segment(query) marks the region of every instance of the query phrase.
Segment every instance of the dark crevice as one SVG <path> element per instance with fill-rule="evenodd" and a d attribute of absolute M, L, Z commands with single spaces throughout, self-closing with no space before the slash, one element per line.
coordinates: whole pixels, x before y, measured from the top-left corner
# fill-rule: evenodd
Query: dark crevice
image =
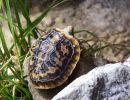
<path fill-rule="evenodd" d="M 102 100 L 103 97 L 102 97 L 101 93 L 102 91 L 105 87 L 105 81 L 103 77 L 102 78 L 98 78 L 97 81 L 97 83 L 92 92 L 92 97 L 91 95 L 92 100 Z"/>

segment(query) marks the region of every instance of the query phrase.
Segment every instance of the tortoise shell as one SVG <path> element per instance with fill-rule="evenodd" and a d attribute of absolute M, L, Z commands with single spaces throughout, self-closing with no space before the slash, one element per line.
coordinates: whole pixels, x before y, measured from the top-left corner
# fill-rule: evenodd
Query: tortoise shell
<path fill-rule="evenodd" d="M 48 35 L 46 37 L 42 37 L 37 40 L 33 45 L 31 49 L 31 53 L 29 65 L 29 76 L 31 81 L 34 88 L 45 89 L 55 88 L 55 87 L 59 86 L 65 82 L 72 73 L 78 62 L 80 57 L 80 47 L 78 41 L 71 35 L 59 29 L 55 28 L 56 29 L 52 29 L 47 32 Z"/>

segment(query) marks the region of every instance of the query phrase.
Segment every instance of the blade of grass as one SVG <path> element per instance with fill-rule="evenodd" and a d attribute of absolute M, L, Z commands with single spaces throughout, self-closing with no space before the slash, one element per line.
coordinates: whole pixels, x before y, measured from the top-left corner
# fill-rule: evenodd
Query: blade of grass
<path fill-rule="evenodd" d="M 95 49 L 94 51 L 93 49 L 93 52 L 97 52 L 105 48 L 111 46 L 108 44 L 106 45 L 105 45 Z"/>
<path fill-rule="evenodd" d="M 78 33 L 85 32 L 91 35 L 92 35 L 92 36 L 97 38 L 97 35 L 92 32 L 91 32 L 87 30 L 76 30 L 78 31 L 74 31 L 74 33 Z"/>
<path fill-rule="evenodd" d="M 6 0 L 6 10 L 7 8 L 6 12 L 9 25 L 11 33 L 12 33 L 13 38 L 14 42 L 14 46 L 15 46 L 18 60 L 19 65 L 18 63 L 18 65 L 21 71 L 21 77 L 18 78 L 21 79 L 22 75 L 22 64 L 20 63 L 20 59 L 19 58 L 21 55 L 21 48 L 22 48 L 20 43 L 17 37 L 13 24 L 11 13 L 10 7 L 9 0 Z M 10 68 L 11 68 L 11 67 L 10 66 Z M 12 71 L 13 71 L 13 70 L 12 69 Z"/>
<path fill-rule="evenodd" d="M 13 100 L 15 100 L 16 90 L 16 85 L 14 85 L 13 88 L 12 97 L 13 95 Z"/>
<path fill-rule="evenodd" d="M 25 18 L 27 22 L 27 25 L 30 26 L 31 24 L 31 20 L 29 16 L 29 11 L 27 7 L 25 5 L 22 0 L 17 0 L 18 4 L 20 7 L 22 11 L 23 15 Z M 37 34 L 35 30 L 32 30 L 33 34 L 35 38 L 38 38 Z"/>
<path fill-rule="evenodd" d="M 22 87 L 21 85 L 17 84 L 16 83 L 17 88 L 20 92 L 25 93 L 28 98 L 29 96 L 30 100 L 31 100 L 32 97 L 29 91 L 27 91 L 27 89 Z"/>
<path fill-rule="evenodd" d="M 18 25 L 18 26 L 20 33 L 21 37 L 22 35 L 22 27 L 21 23 L 18 12 L 16 6 L 15 2 L 16 1 L 12 0 L 12 2 L 15 14 Z"/>
<path fill-rule="evenodd" d="M 0 71 L 1 73 L 3 69 L 12 61 L 12 57 L 8 60 L 7 61 L 0 69 Z"/>
<path fill-rule="evenodd" d="M 7 11 L 6 9 L 7 18 L 10 30 L 12 34 L 14 42 L 15 47 L 16 45 L 16 49 L 18 53 L 19 55 L 21 51 L 21 49 L 20 44 L 15 32 L 15 30 L 13 24 L 11 13 L 9 2 L 9 0 L 6 0 L 6 7 Z"/>
<path fill-rule="evenodd" d="M 1 84 L 0 88 L 1 86 L 0 94 L 2 94 L 2 97 L 6 99 L 4 100 L 12 100 L 12 96 L 9 92 L 9 90 L 6 85 L 2 84 Z"/>
<path fill-rule="evenodd" d="M 87 50 L 92 52 L 94 49 L 92 45 L 90 45 L 87 41 L 86 45 L 87 44 L 89 48 Z"/>
<path fill-rule="evenodd" d="M 43 12 L 38 18 L 34 20 L 30 26 L 26 28 L 24 34 L 22 38 L 23 39 L 28 35 L 29 35 L 32 30 L 37 26 L 48 13 L 50 11 L 57 1 L 58 0 L 54 0 L 48 7 L 44 12 L 43 10 Z"/>
<path fill-rule="evenodd" d="M 17 8 L 16 9 L 16 4 L 14 0 L 12 0 L 12 4 L 14 9 L 15 14 L 18 25 L 19 33 L 20 31 L 20 37 L 24 36 L 23 35 L 23 30 L 20 19 Z M 27 46 L 28 48 L 27 43 L 27 42 L 24 38 L 23 40 L 23 43 L 21 43 L 24 49 L 24 50 L 28 50 Z"/>
<path fill-rule="evenodd" d="M 0 47 L 0 55 L 4 60 L 4 55 Z"/>
<path fill-rule="evenodd" d="M 0 47 L 0 68 L 1 68 L 5 60 L 5 56 L 2 50 L 1 49 Z"/>
<path fill-rule="evenodd" d="M 6 17 L 1 14 L 0 15 L 0 17 L 3 21 L 4 20 L 8 22 L 7 18 L 4 18 Z M 19 28 L 22 30 L 24 30 L 22 28 L 18 27 L 19 26 L 14 23 L 13 24 L 14 26 Z"/>
<path fill-rule="evenodd" d="M 6 8 L 7 8 L 6 12 L 9 25 L 10 30 L 12 34 L 14 42 L 14 46 L 15 45 L 18 56 L 22 55 L 21 54 L 21 48 L 22 48 L 16 34 L 15 30 L 12 19 L 10 7 L 9 0 L 6 0 Z"/>
<path fill-rule="evenodd" d="M 14 74 L 16 78 L 20 80 L 20 82 L 23 82 L 22 76 L 21 78 L 20 75 L 18 74 L 20 74 L 13 65 L 9 64 L 9 68 L 13 74 Z M 13 67 L 13 68 L 12 69 L 12 67 Z"/>
<path fill-rule="evenodd" d="M 12 97 L 10 93 L 7 92 L 9 91 L 3 90 L 1 93 L 1 94 L 3 98 L 1 99 L 6 100 L 12 100 Z"/>
<path fill-rule="evenodd" d="M 25 0 L 27 1 L 24 1 L 25 6 L 28 13 L 29 15 L 29 8 L 31 1 L 29 0 Z"/>
<path fill-rule="evenodd" d="M 26 55 L 27 54 L 23 55 L 20 57 L 20 61 L 23 62 L 26 56 Z"/>
<path fill-rule="evenodd" d="M 31 97 L 31 95 L 29 91 L 24 87 L 22 86 L 27 84 L 22 83 L 24 84 L 17 82 L 11 80 L 13 79 L 4 78 L 10 82 L 10 84 L 11 84 L 16 86 L 16 90 L 17 88 L 21 93 L 25 93 L 27 97 L 28 96 L 30 99 Z"/>
<path fill-rule="evenodd" d="M 57 0 L 56 4 L 52 7 L 54 8 L 63 3 L 67 1 L 70 1 L 68 0 Z"/>
<path fill-rule="evenodd" d="M 0 4 L 1 8 L 0 9 L 2 9 L 3 11 L 4 7 L 3 4 L 4 6 L 3 1 L 4 0 L 0 0 Z"/>
<path fill-rule="evenodd" d="M 21 7 L 23 15 L 27 21 L 27 23 L 31 24 L 31 22 L 27 8 L 23 2 L 23 0 L 17 0 L 19 6 Z"/>
<path fill-rule="evenodd" d="M 6 43 L 4 37 L 1 26 L 0 28 L 0 37 L 2 44 L 4 50 L 6 55 L 7 55 L 8 58 L 10 58 L 10 52 L 9 51 Z"/>

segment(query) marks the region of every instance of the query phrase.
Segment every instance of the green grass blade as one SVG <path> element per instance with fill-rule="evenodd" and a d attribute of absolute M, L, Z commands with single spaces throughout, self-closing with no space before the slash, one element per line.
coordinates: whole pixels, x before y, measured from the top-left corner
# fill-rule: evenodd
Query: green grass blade
<path fill-rule="evenodd" d="M 32 30 L 37 26 L 48 13 L 53 7 L 57 1 L 58 0 L 54 0 L 50 5 L 51 6 L 47 6 L 49 7 L 44 11 L 43 12 L 38 18 L 34 20 L 30 26 L 25 29 L 25 32 L 22 38 L 23 39 L 28 35 L 29 35 Z"/>
<path fill-rule="evenodd" d="M 74 33 L 78 33 L 85 32 L 96 38 L 97 38 L 97 35 L 92 32 L 91 32 L 87 30 L 76 30 L 78 31 L 74 31 Z"/>
<path fill-rule="evenodd" d="M 22 26 L 18 12 L 17 7 L 16 9 L 16 4 L 14 0 L 12 0 L 12 4 L 14 9 L 15 14 L 18 25 L 18 28 L 20 33 L 20 37 L 24 36 L 23 35 L 23 30 Z M 21 43 L 24 49 L 24 50 L 28 50 L 27 46 L 27 42 L 26 39 L 23 39 L 23 43 Z"/>
<path fill-rule="evenodd" d="M 9 92 L 9 90 L 7 86 L 7 85 L 1 83 L 0 86 L 0 95 L 2 95 L 3 99 L 6 100 L 12 100 L 12 96 Z M 2 82 L 2 81 L 1 80 L 1 82 Z"/>
<path fill-rule="evenodd" d="M 22 35 L 22 27 L 21 22 L 19 16 L 18 11 L 16 7 L 15 1 L 13 0 L 12 0 L 12 4 L 14 9 L 15 14 L 18 25 L 19 31 L 20 31 L 20 35 Z"/>
<path fill-rule="evenodd" d="M 1 49 L 0 47 L 0 60 L 1 64 L 0 65 L 0 69 L 2 66 L 1 67 L 2 63 L 4 63 L 5 59 L 5 58 L 4 54 Z"/>
<path fill-rule="evenodd" d="M 27 89 L 22 87 L 21 85 L 17 84 L 16 85 L 18 90 L 26 94 L 27 97 L 31 99 L 32 97 L 29 91 L 27 91 Z"/>
<path fill-rule="evenodd" d="M 29 8 L 31 1 L 30 0 L 26 0 L 25 2 L 24 0 L 25 7 L 29 15 Z"/>
<path fill-rule="evenodd" d="M 4 7 L 3 0 L 0 0 L 0 7 L 1 5 L 0 9 L 2 9 L 3 11 Z"/>
<path fill-rule="evenodd" d="M 31 22 L 28 11 L 24 3 L 23 4 L 23 0 L 17 0 L 19 6 L 21 7 L 22 11 L 22 12 L 24 16 L 27 21 L 27 23 L 31 24 Z"/>
<path fill-rule="evenodd" d="M 7 61 L 0 69 L 0 71 L 1 73 L 3 69 L 12 61 L 12 57 L 8 60 Z"/>
<path fill-rule="evenodd" d="M 4 50 L 6 55 L 7 55 L 8 58 L 10 58 L 10 52 L 9 51 L 6 43 L 4 37 L 1 26 L 0 28 L 0 37 L 2 44 Z"/>
<path fill-rule="evenodd" d="M 9 0 L 6 0 L 6 7 L 7 11 L 6 9 L 7 18 L 10 30 L 12 34 L 14 42 L 14 44 L 16 48 L 18 54 L 20 55 L 21 53 L 21 46 L 15 31 L 12 19 L 10 7 Z"/>
<path fill-rule="evenodd" d="M 110 45 L 108 44 L 105 45 L 95 49 L 94 52 L 94 53 L 104 49 L 105 48 L 110 47 Z"/>
<path fill-rule="evenodd" d="M 28 90 L 26 85 L 28 84 L 26 84 L 13 81 L 11 80 L 13 79 L 3 78 L 7 80 L 8 80 L 10 84 L 3 87 L 5 88 L 2 89 L 9 87 L 11 85 L 16 86 L 16 89 L 20 92 L 25 94 L 29 99 L 30 100 L 31 100 L 32 97 L 29 91 Z"/>
<path fill-rule="evenodd" d="M 31 24 L 31 20 L 29 15 L 29 11 L 27 7 L 25 5 L 22 0 L 17 0 L 18 4 L 20 7 L 22 11 L 23 15 L 25 18 L 27 22 L 27 25 L 30 26 Z M 32 30 L 34 37 L 37 38 L 38 37 L 36 31 L 34 30 Z"/>
<path fill-rule="evenodd" d="M 21 71 L 22 74 L 22 64 L 20 63 L 20 60 L 19 58 L 22 54 L 21 50 L 22 50 L 22 48 L 18 38 L 16 34 L 15 29 L 14 29 L 13 21 L 12 21 L 11 10 L 10 10 L 10 4 L 9 4 L 9 0 L 6 0 L 6 14 L 7 14 L 8 23 L 10 30 L 11 31 L 13 38 L 14 41 L 14 45 L 16 49 L 16 52 L 17 53 L 16 55 L 18 59 L 18 66 L 17 67 L 19 67 Z M 21 74 L 21 75 L 23 75 Z M 11 68 L 11 67 L 10 67 Z M 13 70 L 12 70 L 13 71 Z M 20 77 L 19 78 L 20 78 Z"/>
<path fill-rule="evenodd" d="M 4 57 L 4 55 L 0 47 L 0 56 L 3 57 Z"/>

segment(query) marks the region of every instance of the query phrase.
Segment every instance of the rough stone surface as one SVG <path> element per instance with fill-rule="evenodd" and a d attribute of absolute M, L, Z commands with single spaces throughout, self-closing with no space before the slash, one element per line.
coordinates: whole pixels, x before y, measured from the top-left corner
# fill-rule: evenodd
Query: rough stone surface
<path fill-rule="evenodd" d="M 129 37 L 130 31 L 130 5 L 130 1 L 128 0 L 81 0 L 67 0 L 69 1 L 65 2 L 49 12 L 48 16 L 46 16 L 38 26 L 39 27 L 42 29 L 50 28 L 51 27 L 55 27 L 64 28 L 69 25 L 73 26 L 75 30 L 79 30 L 83 29 L 88 30 L 97 34 L 105 40 L 102 40 L 110 43 L 108 44 L 118 44 L 113 46 L 112 46 L 104 50 L 101 55 L 102 55 L 104 59 L 106 59 L 110 61 L 118 62 L 128 58 L 130 53 L 129 43 L 130 39 Z M 51 0 L 40 0 L 42 1 L 39 3 L 43 5 L 38 5 L 42 11 L 45 4 L 47 7 L 48 2 L 53 1 Z M 79 38 L 78 39 L 83 37 L 84 41 L 88 39 L 87 34 L 89 34 L 84 32 L 80 34 L 75 35 Z M 34 12 L 36 8 L 33 5 L 32 10 L 32 17 L 36 18 L 37 13 L 34 13 Z M 37 0 L 33 0 L 35 1 L 35 3 L 32 4 L 36 4 L 36 1 Z"/>
<path fill-rule="evenodd" d="M 78 78 L 70 84 L 55 96 L 52 100 L 130 100 L 130 57 L 128 60 L 123 63 L 108 64 L 100 67 L 98 67 L 89 72 L 89 73 Z"/>

